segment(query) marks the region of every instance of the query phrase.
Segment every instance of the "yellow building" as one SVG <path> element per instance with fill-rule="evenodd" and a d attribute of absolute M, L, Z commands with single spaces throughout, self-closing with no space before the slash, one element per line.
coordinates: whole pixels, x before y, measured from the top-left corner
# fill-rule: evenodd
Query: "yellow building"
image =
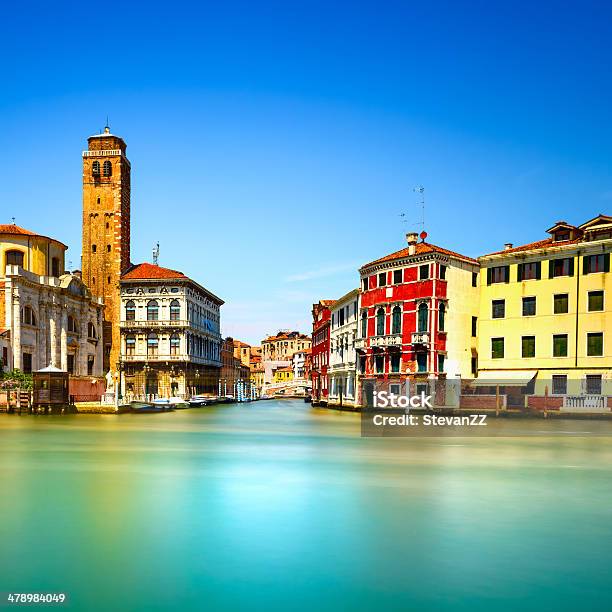
<path fill-rule="evenodd" d="M 289 381 L 293 379 L 293 370 L 291 366 L 279 368 L 274 372 L 274 383 L 284 383 Z"/>
<path fill-rule="evenodd" d="M 601 215 L 576 227 L 561 220 L 548 230 L 549 238 L 517 247 L 507 243 L 505 250 L 480 257 L 480 311 L 477 323 L 478 347 L 478 377 L 481 381 L 504 382 L 531 386 L 535 396 L 567 396 L 612 395 L 612 316 L 611 312 L 612 290 L 607 295 L 607 285 L 612 283 L 610 272 L 610 252 L 612 248 L 612 216 Z"/>

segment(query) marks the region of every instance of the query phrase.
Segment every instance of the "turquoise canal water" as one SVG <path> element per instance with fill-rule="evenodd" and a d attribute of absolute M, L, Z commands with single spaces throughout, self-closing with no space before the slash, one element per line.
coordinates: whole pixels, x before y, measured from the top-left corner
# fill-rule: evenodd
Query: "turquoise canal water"
<path fill-rule="evenodd" d="M 611 433 L 612 425 L 583 421 L 546 424 L 542 421 L 513 421 L 505 430 L 516 438 L 409 438 L 361 439 L 358 415 L 316 410 L 301 402 L 266 402 L 148 415 L 90 415 L 43 417 L 0 415 L 0 591 L 67 592 L 70 610 L 227 610 L 612 610 L 612 437 L 593 437 L 588 432 Z M 563 435 L 537 434 L 549 428 L 563 430 Z"/>

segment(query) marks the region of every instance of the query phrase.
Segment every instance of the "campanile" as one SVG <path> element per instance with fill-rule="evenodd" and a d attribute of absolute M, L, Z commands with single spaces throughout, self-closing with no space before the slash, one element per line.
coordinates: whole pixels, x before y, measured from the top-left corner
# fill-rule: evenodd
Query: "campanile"
<path fill-rule="evenodd" d="M 103 338 L 98 340 L 103 342 L 104 371 L 116 371 L 120 348 L 120 278 L 130 265 L 130 163 L 125 154 L 126 145 L 123 139 L 111 134 L 108 125 L 102 134 L 88 137 L 88 149 L 83 152 L 83 196 L 82 273 L 83 280 L 94 295 L 103 298 L 105 304 L 103 328 Z"/>

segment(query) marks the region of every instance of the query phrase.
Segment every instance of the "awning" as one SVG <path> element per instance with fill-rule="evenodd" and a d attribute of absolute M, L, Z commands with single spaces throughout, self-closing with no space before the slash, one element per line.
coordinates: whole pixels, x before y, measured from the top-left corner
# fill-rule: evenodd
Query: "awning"
<path fill-rule="evenodd" d="M 471 383 L 476 386 L 526 386 L 537 374 L 538 370 L 490 370 L 479 372 L 478 377 Z"/>

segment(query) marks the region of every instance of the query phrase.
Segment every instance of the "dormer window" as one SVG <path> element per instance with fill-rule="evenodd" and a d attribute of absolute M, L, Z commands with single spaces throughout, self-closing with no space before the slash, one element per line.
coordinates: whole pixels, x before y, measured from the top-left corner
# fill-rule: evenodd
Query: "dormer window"
<path fill-rule="evenodd" d="M 555 233 L 555 237 L 554 238 L 555 242 L 566 241 L 570 239 L 570 234 L 569 230 L 565 230 L 567 231 L 560 231 Z"/>
<path fill-rule="evenodd" d="M 100 162 L 96 160 L 92 164 L 92 175 L 97 176 L 101 175 L 100 174 Z"/>

